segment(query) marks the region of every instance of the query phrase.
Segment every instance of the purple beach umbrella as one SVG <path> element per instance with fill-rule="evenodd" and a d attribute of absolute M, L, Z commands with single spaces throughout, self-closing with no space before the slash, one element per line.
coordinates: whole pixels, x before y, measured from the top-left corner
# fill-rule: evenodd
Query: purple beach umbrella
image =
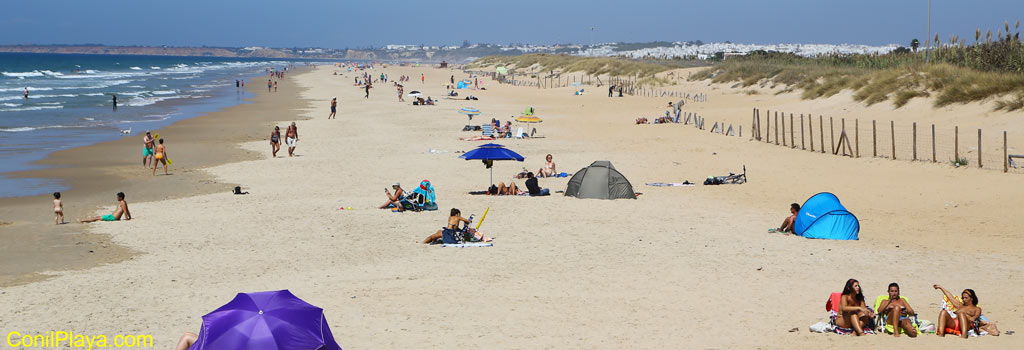
<path fill-rule="evenodd" d="M 313 350 L 337 350 L 341 349 L 334 339 L 321 308 L 312 305 L 296 297 L 288 290 L 252 293 L 240 293 L 230 302 L 203 317 L 203 324 L 196 342 L 188 349 L 195 350 L 245 349 L 274 350 L 306 349 Z"/>

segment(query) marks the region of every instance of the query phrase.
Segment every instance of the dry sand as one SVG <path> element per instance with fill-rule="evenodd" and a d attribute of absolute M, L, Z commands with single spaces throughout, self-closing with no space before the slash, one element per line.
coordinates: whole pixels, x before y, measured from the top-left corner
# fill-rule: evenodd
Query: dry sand
<path fill-rule="evenodd" d="M 90 224 L 90 232 L 110 235 L 113 242 L 141 253 L 126 261 L 63 274 L 44 281 L 5 288 L 0 294 L 0 331 L 41 332 L 64 329 L 89 334 L 152 333 L 159 348 L 171 348 L 182 331 L 198 331 L 201 316 L 230 300 L 237 292 L 286 289 L 324 309 L 335 336 L 344 348 L 795 348 L 860 347 L 1009 349 L 1022 346 L 1018 335 L 962 340 L 928 335 L 917 339 L 871 336 L 862 338 L 808 333 L 806 326 L 826 319 L 823 305 L 829 293 L 839 291 L 847 278 L 859 278 L 871 300 L 895 280 L 923 318 L 935 321 L 941 295 L 930 287 L 937 282 L 952 290 L 975 288 L 986 314 L 1004 330 L 1019 330 L 1024 323 L 1022 243 L 1014 223 L 1024 202 L 1019 174 L 864 158 L 855 160 L 796 151 L 713 134 L 682 125 L 631 125 L 637 115 L 661 115 L 666 98 L 608 98 L 600 93 L 572 97 L 572 88 L 544 90 L 497 85 L 485 79 L 486 91 L 474 91 L 481 101 L 443 101 L 438 107 L 398 104 L 393 88 L 379 85 L 368 100 L 351 84 L 352 72 L 335 77 L 330 66 L 292 77 L 304 89 L 280 120 L 313 119 L 299 122 L 298 157 L 270 159 L 266 139 L 244 142 L 241 147 L 265 157 L 206 168 L 216 182 L 240 184 L 252 194 L 240 197 L 221 192 L 131 205 L 136 221 Z M 495 181 L 508 181 L 520 168 L 538 169 L 545 154 L 552 153 L 560 171 L 574 172 L 595 160 L 610 160 L 642 194 L 638 200 L 598 201 L 554 196 L 541 198 L 469 196 L 465 193 L 485 188 L 489 175 L 480 162 L 459 160 L 455 151 L 467 151 L 481 143 L 458 140 L 467 117 L 455 112 L 466 105 L 482 109 L 484 118 L 507 119 L 531 105 L 545 121 L 536 127 L 547 138 L 500 142 L 526 156 L 526 163 L 496 162 Z M 795 95 L 745 95 L 739 90 L 703 82 L 677 87 L 686 91 L 707 90 L 709 102 L 689 105 L 703 115 L 747 124 L 754 105 L 791 106 L 824 114 L 847 108 L 861 113 L 916 114 L 922 119 L 937 113 L 922 102 L 892 112 L 880 106 L 863 107 L 838 97 L 803 102 Z M 788 205 L 822 191 L 833 191 L 861 221 L 860 241 L 813 240 L 765 233 L 787 215 Z M 481 229 L 496 238 L 494 247 L 457 249 L 420 245 L 419 241 L 442 226 L 451 206 L 479 215 L 491 208 Z M 398 180 L 409 190 L 422 178 L 433 181 L 442 211 L 399 214 L 373 208 L 384 202 L 383 188 Z M 739 170 L 745 163 L 751 183 L 737 186 L 658 188 L 643 183 L 693 180 Z M 426 85 L 414 80 L 405 87 L 439 98 L 453 70 L 386 68 L 390 76 L 427 74 Z M 957 117 L 1003 120 L 1018 133 L 1023 127 L 1008 115 L 990 115 L 983 106 L 957 108 Z M 563 190 L 567 179 L 540 179 L 541 187 Z M 338 120 L 327 120 L 329 99 L 339 96 Z"/>

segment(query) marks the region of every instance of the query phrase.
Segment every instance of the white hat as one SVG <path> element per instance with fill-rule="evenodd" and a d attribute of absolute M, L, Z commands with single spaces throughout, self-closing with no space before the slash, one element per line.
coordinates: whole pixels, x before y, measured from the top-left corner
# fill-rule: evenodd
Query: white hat
<path fill-rule="evenodd" d="M 394 187 L 400 187 L 400 186 L 399 182 L 396 182 L 391 185 Z"/>

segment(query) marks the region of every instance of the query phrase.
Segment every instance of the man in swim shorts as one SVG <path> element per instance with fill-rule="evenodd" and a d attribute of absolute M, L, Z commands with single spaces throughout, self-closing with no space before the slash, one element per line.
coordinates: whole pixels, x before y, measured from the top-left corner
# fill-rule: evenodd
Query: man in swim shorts
<path fill-rule="evenodd" d="M 335 97 L 331 100 L 330 107 L 331 112 L 328 118 L 329 119 L 336 119 L 336 116 L 337 98 Z"/>
<path fill-rule="evenodd" d="M 101 221 L 119 221 L 123 215 L 126 221 L 133 219 L 125 200 L 125 195 L 122 191 L 117 194 L 118 205 L 114 212 L 111 214 L 98 217 L 92 217 L 79 220 L 79 223 L 83 223 Z"/>
<path fill-rule="evenodd" d="M 286 136 L 286 143 L 288 147 L 289 157 L 291 157 L 294 155 L 294 151 L 298 138 L 297 127 L 295 122 L 292 122 L 290 126 L 287 128 L 285 138 Z"/>
<path fill-rule="evenodd" d="M 143 158 L 142 160 L 144 167 L 149 168 L 149 162 L 154 155 L 154 139 L 150 131 L 147 131 L 144 137 L 144 145 Z"/>
<path fill-rule="evenodd" d="M 800 210 L 800 205 L 796 203 L 791 203 L 791 207 L 790 210 L 792 215 L 786 218 L 780 227 L 779 226 L 778 232 L 792 232 L 795 222 L 797 216 Z"/>

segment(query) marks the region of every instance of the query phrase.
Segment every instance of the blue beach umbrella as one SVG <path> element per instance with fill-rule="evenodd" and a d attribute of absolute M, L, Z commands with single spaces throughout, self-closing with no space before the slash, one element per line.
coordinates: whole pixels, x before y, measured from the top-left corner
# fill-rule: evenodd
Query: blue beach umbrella
<path fill-rule="evenodd" d="M 500 160 L 513 160 L 522 162 L 526 158 L 500 144 L 489 143 L 480 146 L 476 149 L 469 151 L 459 157 L 468 160 L 482 160 L 487 167 L 491 169 L 491 182 L 493 185 L 493 161 Z"/>
<path fill-rule="evenodd" d="M 469 118 L 470 122 L 471 121 L 473 116 L 481 114 L 481 113 L 477 108 L 469 107 L 464 107 L 458 111 L 459 113 L 466 114 Z"/>

